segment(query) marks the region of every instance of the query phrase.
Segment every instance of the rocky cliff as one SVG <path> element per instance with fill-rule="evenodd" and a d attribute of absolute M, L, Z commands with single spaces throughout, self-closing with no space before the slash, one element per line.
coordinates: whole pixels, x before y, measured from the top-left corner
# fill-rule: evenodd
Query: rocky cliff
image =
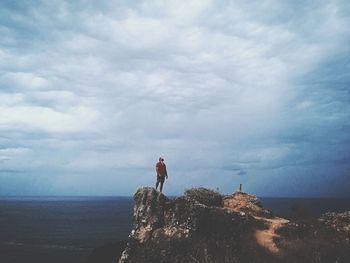
<path fill-rule="evenodd" d="M 349 244 L 348 219 L 350 215 L 345 215 L 340 219 L 334 219 L 335 215 L 329 215 L 315 225 L 311 224 L 307 226 L 274 216 L 270 211 L 265 210 L 256 196 L 245 193 L 238 192 L 228 196 L 222 196 L 217 192 L 202 188 L 193 189 L 186 191 L 185 195 L 171 200 L 151 187 L 139 188 L 134 196 L 135 203 L 134 210 L 133 226 L 127 246 L 118 263 L 155 262 L 251 262 L 349 262 L 350 257 L 348 252 Z M 336 246 L 331 246 L 327 243 L 319 246 L 325 246 L 331 250 L 325 257 L 322 253 L 322 247 L 314 246 L 310 248 L 313 255 L 307 257 L 307 261 L 303 261 L 303 257 L 295 259 L 294 253 L 310 255 L 310 251 L 304 249 L 309 246 L 299 245 L 314 239 L 326 240 L 331 237 L 340 237 L 333 223 L 342 221 L 341 236 Z M 317 237 L 313 236 L 314 232 L 303 233 L 304 228 L 310 228 L 314 231 L 325 230 L 319 232 Z"/>

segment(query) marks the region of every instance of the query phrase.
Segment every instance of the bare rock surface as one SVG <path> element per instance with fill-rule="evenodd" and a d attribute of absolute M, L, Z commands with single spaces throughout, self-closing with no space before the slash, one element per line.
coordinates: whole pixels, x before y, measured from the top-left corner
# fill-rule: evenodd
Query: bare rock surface
<path fill-rule="evenodd" d="M 279 249 L 274 239 L 279 237 L 279 234 L 277 234 L 278 229 L 290 221 L 283 218 L 276 217 L 268 210 L 264 209 L 259 199 L 254 195 L 248 193 L 242 192 L 236 192 L 232 194 L 223 197 L 223 204 L 225 208 L 235 211 L 248 214 L 252 216 L 256 219 L 262 221 L 266 227 L 263 229 L 256 229 L 255 236 L 257 243 L 268 250 L 273 253 L 278 253 Z"/>
<path fill-rule="evenodd" d="M 144 187 L 137 190 L 134 196 L 135 202 L 133 220 L 133 227 L 126 247 L 118 263 L 165 263 L 211 262 L 216 263 L 261 262 L 299 262 L 328 262 L 341 263 L 350 262 L 349 231 L 350 212 L 341 214 L 329 213 L 324 215 L 318 220 L 307 222 L 292 221 L 274 216 L 270 211 L 265 210 L 257 197 L 247 193 L 238 192 L 225 196 L 209 189 L 197 188 L 186 190 L 185 195 L 180 197 L 171 199 L 151 187 Z"/>
<path fill-rule="evenodd" d="M 272 218 L 273 216 L 271 212 L 263 208 L 261 203 L 259 199 L 254 195 L 243 192 L 235 192 L 235 193 L 223 197 L 223 203 L 224 207 L 237 211 L 243 212 L 255 216 L 261 216 L 268 217 Z"/>
<path fill-rule="evenodd" d="M 158 192 L 153 188 L 146 187 L 138 189 L 134 196 L 135 201 L 134 216 L 134 224 L 127 247 L 119 261 L 121 263 L 136 262 L 240 262 L 241 257 L 249 260 L 260 247 L 255 240 L 254 234 L 255 229 L 265 227 L 260 222 L 250 215 L 227 209 L 221 206 L 208 206 L 199 202 L 189 194 L 175 199 L 170 199 Z"/>

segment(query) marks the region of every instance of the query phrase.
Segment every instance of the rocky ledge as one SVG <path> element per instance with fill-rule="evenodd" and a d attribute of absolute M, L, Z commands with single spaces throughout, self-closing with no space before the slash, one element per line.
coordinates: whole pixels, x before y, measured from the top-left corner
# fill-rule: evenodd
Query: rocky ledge
<path fill-rule="evenodd" d="M 348 231 L 350 214 L 343 214 L 340 219 L 335 215 L 329 215 L 307 226 L 274 216 L 271 212 L 263 208 L 261 203 L 257 197 L 246 193 L 238 192 L 228 196 L 223 196 L 216 192 L 205 188 L 195 188 L 186 191 L 184 196 L 172 199 L 168 198 L 151 187 L 145 187 L 137 190 L 134 196 L 135 204 L 134 209 L 133 226 L 126 249 L 122 253 L 119 263 L 162 262 L 172 263 L 179 262 L 283 262 L 350 262 L 349 247 L 349 235 Z M 334 225 L 341 221 L 341 237 L 335 246 L 327 239 L 339 236 L 337 229 Z M 321 244 L 310 247 L 307 242 L 313 239 L 322 240 Z M 303 236 L 299 234 L 308 228 L 317 232 L 318 236 L 309 233 Z"/>

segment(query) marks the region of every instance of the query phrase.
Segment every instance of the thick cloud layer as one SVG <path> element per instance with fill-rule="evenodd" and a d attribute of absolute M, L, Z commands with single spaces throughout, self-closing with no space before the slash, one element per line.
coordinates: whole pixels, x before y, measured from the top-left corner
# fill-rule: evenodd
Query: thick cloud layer
<path fill-rule="evenodd" d="M 137 186 L 154 184 L 154 164 L 160 155 L 165 157 L 170 177 L 165 190 L 171 194 L 177 194 L 192 186 L 205 186 L 231 193 L 241 182 L 246 190 L 266 196 L 348 196 L 350 184 L 350 52 L 350 5 L 347 1 L 194 1 L 0 1 L 0 194 L 98 194 L 117 195 L 132 194 Z"/>

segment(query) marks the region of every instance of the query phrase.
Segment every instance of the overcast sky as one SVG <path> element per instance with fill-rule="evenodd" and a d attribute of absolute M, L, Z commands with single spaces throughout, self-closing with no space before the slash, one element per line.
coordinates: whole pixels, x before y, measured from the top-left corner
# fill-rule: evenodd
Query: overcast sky
<path fill-rule="evenodd" d="M 168 167 L 170 177 L 165 186 L 166 194 L 180 194 L 187 188 L 194 186 L 206 186 L 227 193 L 233 192 L 241 182 L 245 190 L 261 196 L 350 196 L 350 1 L 204 1 L 128 1 L 0 0 L 0 195 L 132 195 L 139 186 L 153 185 L 155 180 L 154 166 L 159 156 L 163 156 Z"/>

